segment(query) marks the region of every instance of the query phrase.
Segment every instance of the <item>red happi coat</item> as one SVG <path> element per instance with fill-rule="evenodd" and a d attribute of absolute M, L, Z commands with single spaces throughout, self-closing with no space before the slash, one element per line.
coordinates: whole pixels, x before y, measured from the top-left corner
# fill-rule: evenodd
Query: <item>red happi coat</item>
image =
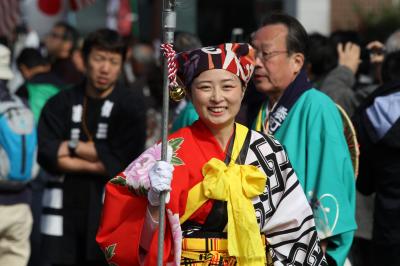
<path fill-rule="evenodd" d="M 110 265 L 128 266 L 139 265 L 139 243 L 148 203 L 146 197 L 137 195 L 125 184 L 127 169 L 106 185 L 106 193 L 101 221 L 96 239 L 104 252 Z M 188 193 L 191 188 L 203 180 L 201 169 L 212 157 L 223 161 L 226 155 L 210 131 L 200 120 L 191 126 L 184 128 L 169 136 L 169 141 L 181 144 L 174 148 L 175 153 L 172 161 L 174 168 L 172 183 L 171 200 L 166 206 L 167 213 L 182 217 L 185 211 Z M 181 245 L 180 240 L 181 234 L 180 227 L 171 225 L 171 219 L 166 219 L 166 225 L 164 247 L 164 264 L 169 263 L 179 263 L 180 254 L 174 246 Z M 212 208 L 213 200 L 209 200 L 191 215 L 189 219 L 203 224 Z M 145 265 L 156 265 L 157 255 L 158 229 L 152 238 L 150 250 L 145 260 Z"/>

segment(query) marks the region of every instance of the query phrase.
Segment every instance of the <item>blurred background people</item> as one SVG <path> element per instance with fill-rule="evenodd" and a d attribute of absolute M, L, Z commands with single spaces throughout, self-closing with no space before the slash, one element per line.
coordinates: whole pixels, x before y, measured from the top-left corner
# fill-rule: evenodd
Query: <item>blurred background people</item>
<path fill-rule="evenodd" d="M 10 67 L 11 51 L 5 46 L 0 44 L 0 159 L 0 215 L 1 219 L 0 226 L 0 265 L 6 265 L 25 266 L 30 258 L 31 250 L 29 238 L 32 226 L 32 214 L 30 209 L 31 197 L 31 190 L 28 183 L 36 176 L 37 172 L 35 168 L 36 160 L 37 140 L 35 124 L 33 114 L 27 109 L 19 98 L 11 94 L 7 86 L 7 82 L 14 76 Z"/>
<path fill-rule="evenodd" d="M 171 132 L 174 132 L 183 127 L 191 125 L 194 121 L 198 120 L 199 117 L 190 99 L 191 97 L 189 91 L 186 96 L 177 106 L 174 113 Z M 174 43 L 174 48 L 177 53 L 185 51 L 193 50 L 201 47 L 202 45 L 201 41 L 196 35 L 186 32 L 177 32 L 175 36 Z"/>
<path fill-rule="evenodd" d="M 41 111 L 41 110 L 48 99 L 59 92 L 64 86 L 62 81 L 51 70 L 51 66 L 47 59 L 43 57 L 38 49 L 32 48 L 25 48 L 21 52 L 16 61 L 18 67 L 25 81 L 25 83 L 17 90 L 16 94 L 27 101 L 28 104 L 34 115 L 36 123 L 38 123 Z"/>
<path fill-rule="evenodd" d="M 400 227 L 398 221 L 400 213 L 399 187 L 400 135 L 400 51 L 387 54 L 382 67 L 382 78 L 383 84 L 363 103 L 354 117 L 354 123 L 356 127 L 360 144 L 360 170 L 356 188 L 363 194 L 368 195 L 375 193 L 375 202 L 372 241 L 369 245 L 365 245 L 363 250 L 358 254 L 358 258 L 363 260 L 356 265 L 400 265 L 400 259 Z"/>
<path fill-rule="evenodd" d="M 82 81 L 83 77 L 81 72 L 77 68 L 73 62 L 72 59 L 73 52 L 76 50 L 78 44 L 79 34 L 75 28 L 69 24 L 65 22 L 57 22 L 53 27 L 46 37 L 45 42 L 46 51 L 51 63 L 52 71 L 63 81 L 66 86 L 71 86 L 77 84 Z"/>
<path fill-rule="evenodd" d="M 25 81 L 23 85 L 16 91 L 16 94 L 23 99 L 34 115 L 35 123 L 35 127 L 38 124 L 41 111 L 48 99 L 58 93 L 64 86 L 63 82 L 51 71 L 51 66 L 47 59 L 43 57 L 38 49 L 32 48 L 25 48 L 20 53 L 16 61 L 16 64 Z M 40 223 L 40 219 L 42 212 L 42 198 L 44 189 L 48 180 L 52 178 L 48 173 L 41 169 L 37 178 L 30 183 L 32 194 L 31 208 L 33 217 L 33 224 L 31 236 L 31 241 L 32 253 L 30 258 L 29 265 L 40 265 L 40 248 L 41 244 Z"/>
<path fill-rule="evenodd" d="M 9 85 L 10 92 L 14 93 L 23 83 L 24 79 L 20 72 L 16 63 L 16 59 L 24 48 L 35 48 L 39 49 L 40 45 L 40 40 L 38 35 L 36 31 L 31 28 L 24 23 L 20 23 L 22 24 L 17 25 L 15 29 L 12 37 L 10 41 L 12 49 L 12 58 L 11 67 L 15 76 L 9 81 Z"/>
<path fill-rule="evenodd" d="M 317 33 L 309 34 L 309 45 L 307 55 L 308 55 L 306 64 L 307 74 L 310 80 L 316 88 L 320 88 L 324 80 L 330 71 L 336 67 L 338 63 L 337 53 L 336 48 L 331 40 L 327 37 L 321 34 Z"/>
<path fill-rule="evenodd" d="M 162 92 L 162 72 L 161 67 L 157 64 L 155 56 L 155 50 L 152 45 L 145 42 L 135 42 L 128 50 L 128 56 L 124 71 L 125 76 L 125 80 L 128 84 L 130 89 L 137 94 L 140 94 L 143 99 L 147 109 L 146 118 L 146 142 L 145 147 L 149 147 L 159 140 L 161 137 L 161 122 Z"/>
<path fill-rule="evenodd" d="M 145 140 L 145 119 L 146 109 L 141 98 L 125 87 L 123 83 L 118 82 L 126 55 L 126 45 L 121 36 L 115 31 L 107 29 L 100 29 L 88 35 L 82 47 L 82 52 L 86 71 L 85 80 L 74 87 L 60 92 L 48 101 L 42 111 L 38 127 L 39 139 L 38 161 L 45 170 L 56 175 L 63 175 L 60 179 L 49 182 L 43 198 L 43 213 L 41 227 L 43 236 L 41 256 L 52 265 L 107 265 L 102 252 L 96 244 L 95 237 L 99 221 L 103 198 L 104 187 L 111 177 L 123 170 L 129 162 L 143 151 Z"/>

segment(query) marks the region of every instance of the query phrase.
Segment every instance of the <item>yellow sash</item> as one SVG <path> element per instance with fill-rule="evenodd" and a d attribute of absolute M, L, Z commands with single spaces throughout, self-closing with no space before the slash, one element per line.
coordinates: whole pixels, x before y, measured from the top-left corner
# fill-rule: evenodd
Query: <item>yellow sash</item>
<path fill-rule="evenodd" d="M 260 236 L 259 228 L 251 198 L 261 194 L 264 190 L 266 182 L 266 176 L 257 167 L 249 165 L 240 165 L 234 164 L 237 158 L 243 145 L 248 129 L 240 124 L 236 124 L 236 131 L 231 160 L 228 166 L 220 160 L 213 158 L 203 166 L 202 172 L 204 176 L 204 180 L 189 191 L 188 200 L 185 215 L 180 218 L 182 224 L 196 210 L 209 199 L 213 199 L 227 201 L 228 221 L 228 250 L 229 256 L 235 256 L 239 265 L 265 265 L 265 251 Z"/>
<path fill-rule="evenodd" d="M 184 215 L 180 217 L 180 223 L 182 224 L 198 209 L 210 198 L 205 197 L 202 184 L 201 182 L 191 188 L 188 194 L 187 204 L 186 206 Z M 231 155 L 231 162 L 229 163 L 234 163 L 240 152 L 243 146 L 248 130 L 248 128 L 240 124 L 235 123 L 236 126 L 234 143 Z"/>
<path fill-rule="evenodd" d="M 263 123 L 262 119 L 263 107 L 261 108 L 260 109 L 256 118 L 255 126 L 254 130 L 261 132 L 263 132 Z"/>

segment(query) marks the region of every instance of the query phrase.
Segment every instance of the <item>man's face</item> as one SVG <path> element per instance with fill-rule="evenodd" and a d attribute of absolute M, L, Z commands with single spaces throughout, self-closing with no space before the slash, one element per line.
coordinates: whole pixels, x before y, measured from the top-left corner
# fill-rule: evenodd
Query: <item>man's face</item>
<path fill-rule="evenodd" d="M 90 86 L 96 89 L 98 93 L 106 91 L 109 89 L 113 88 L 120 74 L 122 65 L 122 57 L 120 53 L 106 51 L 93 48 L 90 53 L 87 59 L 86 66 L 87 72 L 87 76 Z"/>
<path fill-rule="evenodd" d="M 275 24 L 262 27 L 256 32 L 252 43 L 256 51 L 256 63 L 254 76 L 253 80 L 257 90 L 269 96 L 280 97 L 288 86 L 295 78 L 298 72 L 298 66 L 296 66 L 295 54 L 289 55 L 287 51 L 286 40 L 288 30 L 284 24 Z"/>
<path fill-rule="evenodd" d="M 58 56 L 61 52 L 63 49 L 63 47 L 65 40 L 64 41 L 65 29 L 62 27 L 55 26 L 47 36 L 45 40 L 45 45 L 50 56 L 58 57 Z"/>

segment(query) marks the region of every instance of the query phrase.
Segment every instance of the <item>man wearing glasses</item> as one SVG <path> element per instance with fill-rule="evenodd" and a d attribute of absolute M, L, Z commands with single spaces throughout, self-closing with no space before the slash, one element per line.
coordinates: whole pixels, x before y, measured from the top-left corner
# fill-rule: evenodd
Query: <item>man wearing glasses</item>
<path fill-rule="evenodd" d="M 355 187 L 354 172 L 349 151 L 347 146 L 340 114 L 334 103 L 329 97 L 313 88 L 308 80 L 303 66 L 306 60 L 307 42 L 307 33 L 301 24 L 294 18 L 283 14 L 273 14 L 265 19 L 253 38 L 253 45 L 257 51 L 255 72 L 253 80 L 257 90 L 267 96 L 253 124 L 253 128 L 275 136 L 286 147 L 289 158 L 312 207 L 319 237 L 329 260 L 329 265 L 344 265 L 353 237 L 356 228 L 355 215 Z"/>

